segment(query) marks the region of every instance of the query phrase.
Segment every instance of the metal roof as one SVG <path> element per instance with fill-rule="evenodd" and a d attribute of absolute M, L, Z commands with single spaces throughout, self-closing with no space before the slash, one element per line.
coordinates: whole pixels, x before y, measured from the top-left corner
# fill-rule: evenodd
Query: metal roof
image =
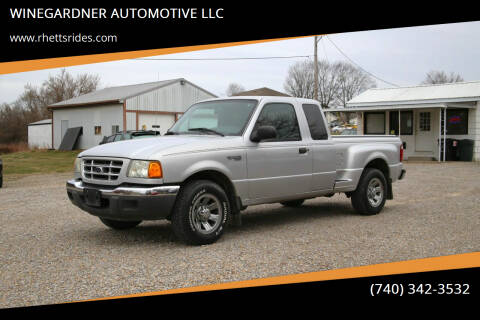
<path fill-rule="evenodd" d="M 466 82 L 430 85 L 424 85 L 408 87 L 388 88 L 373 88 L 366 91 L 347 102 L 348 107 L 384 106 L 390 105 L 432 103 L 462 102 L 475 101 L 480 101 L 480 81 L 473 81 L 471 82 Z"/>
<path fill-rule="evenodd" d="M 28 126 L 39 125 L 45 125 L 53 123 L 51 119 L 44 119 L 46 120 L 41 120 L 36 122 L 30 123 L 29 122 Z"/>
<path fill-rule="evenodd" d="M 350 112 L 373 111 L 396 110 L 401 110 L 408 109 L 406 110 L 417 109 L 442 108 L 446 108 L 448 106 L 445 104 L 432 104 L 427 104 L 405 105 L 379 106 L 375 106 L 355 107 L 351 107 L 343 108 L 345 107 L 335 108 L 324 108 L 323 111 L 326 112 Z"/>
<path fill-rule="evenodd" d="M 260 88 L 241 92 L 232 95 L 235 96 L 283 96 L 290 97 L 289 95 L 266 87 L 262 87 L 264 88 Z"/>
<path fill-rule="evenodd" d="M 49 108 L 72 106 L 91 104 L 104 103 L 108 102 L 111 103 L 119 103 L 123 100 L 140 94 L 154 90 L 158 88 L 172 84 L 182 80 L 191 84 L 191 83 L 182 78 L 175 79 L 153 82 L 140 84 L 121 86 L 107 88 L 96 91 L 50 105 Z M 203 89 L 202 90 L 209 92 Z"/>

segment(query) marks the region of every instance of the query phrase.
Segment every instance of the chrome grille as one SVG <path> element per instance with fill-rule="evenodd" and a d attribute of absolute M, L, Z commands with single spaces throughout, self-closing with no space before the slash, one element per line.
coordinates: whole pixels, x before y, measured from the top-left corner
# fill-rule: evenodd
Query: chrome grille
<path fill-rule="evenodd" d="M 123 160 L 109 159 L 83 159 L 83 174 L 85 178 L 94 180 L 107 181 L 114 181 L 118 180 L 123 164 Z"/>

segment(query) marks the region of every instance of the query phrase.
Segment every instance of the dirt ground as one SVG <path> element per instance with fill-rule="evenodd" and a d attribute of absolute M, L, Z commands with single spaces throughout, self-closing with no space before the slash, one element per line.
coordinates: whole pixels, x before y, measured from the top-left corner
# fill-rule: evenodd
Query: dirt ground
<path fill-rule="evenodd" d="M 384 209 L 378 216 L 357 216 L 345 195 L 309 200 L 300 208 L 285 208 L 277 204 L 250 207 L 244 213 L 242 227 L 230 227 L 219 241 L 211 245 L 194 247 L 177 242 L 167 221 L 145 222 L 134 229 L 123 231 L 110 230 L 93 217 L 73 206 L 68 199 L 65 190 L 65 182 L 71 174 L 35 175 L 5 179 L 5 188 L 0 189 L 0 308 L 54 303 L 209 284 L 300 273 L 480 251 L 480 164 L 453 162 L 443 164 L 428 162 L 424 163 L 406 163 L 407 174 L 405 179 L 394 184 L 394 200 L 388 201 Z"/>

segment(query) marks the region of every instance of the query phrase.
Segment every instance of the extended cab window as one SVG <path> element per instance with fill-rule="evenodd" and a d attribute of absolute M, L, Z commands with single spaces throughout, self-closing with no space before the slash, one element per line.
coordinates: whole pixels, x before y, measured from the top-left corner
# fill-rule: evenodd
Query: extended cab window
<path fill-rule="evenodd" d="M 310 133 L 313 140 L 323 140 L 328 139 L 328 135 L 322 115 L 320 111 L 319 106 L 312 104 L 304 104 L 302 107 L 308 122 Z"/>
<path fill-rule="evenodd" d="M 257 120 L 254 130 L 261 126 L 273 126 L 277 132 L 277 138 L 268 141 L 299 141 L 301 138 L 298 122 L 294 108 L 291 104 L 281 103 L 271 103 L 264 106 Z"/>

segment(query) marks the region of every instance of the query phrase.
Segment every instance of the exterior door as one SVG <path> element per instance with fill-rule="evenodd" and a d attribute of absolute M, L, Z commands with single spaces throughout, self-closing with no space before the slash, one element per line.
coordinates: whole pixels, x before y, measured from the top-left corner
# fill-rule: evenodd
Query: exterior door
<path fill-rule="evenodd" d="M 265 141 L 261 141 L 247 151 L 247 167 L 249 186 L 249 199 L 273 199 L 287 195 L 307 193 L 311 191 L 312 168 L 312 153 L 307 143 L 302 139 L 294 106 L 286 103 L 269 103 L 264 106 L 257 120 L 254 130 L 260 126 L 267 125 L 275 127 L 277 134 L 277 138 Z"/>
<path fill-rule="evenodd" d="M 432 111 L 417 111 L 417 122 L 415 138 L 415 150 L 422 152 L 433 152 L 433 139 L 432 116 Z"/>

